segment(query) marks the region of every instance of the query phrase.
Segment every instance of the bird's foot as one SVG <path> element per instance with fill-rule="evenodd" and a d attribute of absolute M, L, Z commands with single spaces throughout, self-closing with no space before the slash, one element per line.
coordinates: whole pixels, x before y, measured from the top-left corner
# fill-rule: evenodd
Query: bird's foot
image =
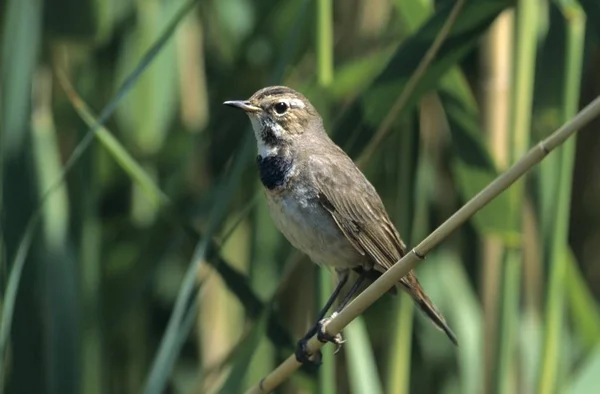
<path fill-rule="evenodd" d="M 327 333 L 326 326 L 330 320 L 334 318 L 337 314 L 335 311 L 330 317 L 320 320 L 317 324 L 318 327 L 317 332 L 317 338 L 320 342 L 325 343 L 331 342 L 336 345 L 336 349 L 333 354 L 337 354 L 341 348 L 343 343 L 345 342 L 342 337 L 341 333 L 337 333 L 337 334 L 333 336 Z"/>
<path fill-rule="evenodd" d="M 308 347 L 308 340 L 316 333 L 318 340 L 323 343 L 327 343 L 330 342 L 336 344 L 336 349 L 333 354 L 338 354 L 344 341 L 340 332 L 333 336 L 327 333 L 326 326 L 331 319 L 338 314 L 334 312 L 329 318 L 325 318 L 316 323 L 316 325 L 299 341 L 298 341 L 295 353 L 296 360 L 300 363 L 305 364 L 311 364 L 317 366 L 321 365 L 322 361 L 322 356 L 321 352 L 317 350 L 314 354 L 310 354 Z"/>
<path fill-rule="evenodd" d="M 308 341 L 311 337 L 305 337 L 298 341 L 295 353 L 296 360 L 301 364 L 319 366 L 322 364 L 322 357 L 321 352 L 317 350 L 316 353 L 312 354 L 309 352 L 308 345 Z"/>

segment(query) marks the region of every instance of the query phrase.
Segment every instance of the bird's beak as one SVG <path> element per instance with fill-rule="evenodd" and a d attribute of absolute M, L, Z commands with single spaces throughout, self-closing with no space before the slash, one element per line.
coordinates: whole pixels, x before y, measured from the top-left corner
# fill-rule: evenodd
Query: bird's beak
<path fill-rule="evenodd" d="M 248 101 L 226 101 L 222 104 L 226 105 L 239 108 L 246 112 L 257 112 L 261 110 L 261 108 L 253 105 Z"/>

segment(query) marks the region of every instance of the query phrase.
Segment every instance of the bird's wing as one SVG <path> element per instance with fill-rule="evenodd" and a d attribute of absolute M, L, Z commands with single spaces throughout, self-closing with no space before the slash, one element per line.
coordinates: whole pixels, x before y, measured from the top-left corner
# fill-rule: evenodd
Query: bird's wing
<path fill-rule="evenodd" d="M 369 257 L 375 264 L 375 270 L 382 272 L 392 267 L 405 253 L 405 246 L 387 214 L 380 198 L 374 188 L 350 159 L 346 155 L 336 155 L 322 157 L 314 162 L 311 171 L 318 188 L 318 196 L 320 204 L 330 213 L 337 225 L 348 240 L 361 254 Z M 404 288 L 438 328 L 445 332 L 453 343 L 457 344 L 456 336 L 449 327 L 441 313 L 437 310 L 422 288 L 413 270 L 399 281 Z"/>
<path fill-rule="evenodd" d="M 348 157 L 341 158 L 336 155 L 338 160 L 324 159 L 325 163 L 321 163 L 313 166 L 314 180 L 319 190 L 318 198 L 321 205 L 329 212 L 340 229 L 348 240 L 361 254 L 369 257 L 376 264 L 380 266 L 378 271 L 386 271 L 404 255 L 405 246 L 387 214 L 381 199 L 373 187 Z"/>

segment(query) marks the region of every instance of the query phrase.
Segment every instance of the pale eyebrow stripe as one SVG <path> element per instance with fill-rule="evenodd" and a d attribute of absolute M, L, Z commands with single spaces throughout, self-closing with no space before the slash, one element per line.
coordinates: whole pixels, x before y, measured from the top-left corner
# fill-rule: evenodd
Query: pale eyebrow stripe
<path fill-rule="evenodd" d="M 298 99 L 293 99 L 289 101 L 290 105 L 290 106 L 294 107 L 303 108 L 305 107 L 305 105 L 303 101 Z"/>

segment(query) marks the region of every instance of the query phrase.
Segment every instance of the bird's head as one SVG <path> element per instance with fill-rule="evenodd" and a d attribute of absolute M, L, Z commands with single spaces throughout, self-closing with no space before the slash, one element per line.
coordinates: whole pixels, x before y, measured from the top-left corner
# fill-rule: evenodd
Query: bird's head
<path fill-rule="evenodd" d="M 260 156 L 264 157 L 276 154 L 282 147 L 291 146 L 303 138 L 307 133 L 316 132 L 322 132 L 323 128 L 321 117 L 306 97 L 292 89 L 284 86 L 270 86 L 262 89 L 253 94 L 248 100 L 240 101 L 227 101 L 223 104 L 243 109 L 250 118 L 256 139 Z"/>

